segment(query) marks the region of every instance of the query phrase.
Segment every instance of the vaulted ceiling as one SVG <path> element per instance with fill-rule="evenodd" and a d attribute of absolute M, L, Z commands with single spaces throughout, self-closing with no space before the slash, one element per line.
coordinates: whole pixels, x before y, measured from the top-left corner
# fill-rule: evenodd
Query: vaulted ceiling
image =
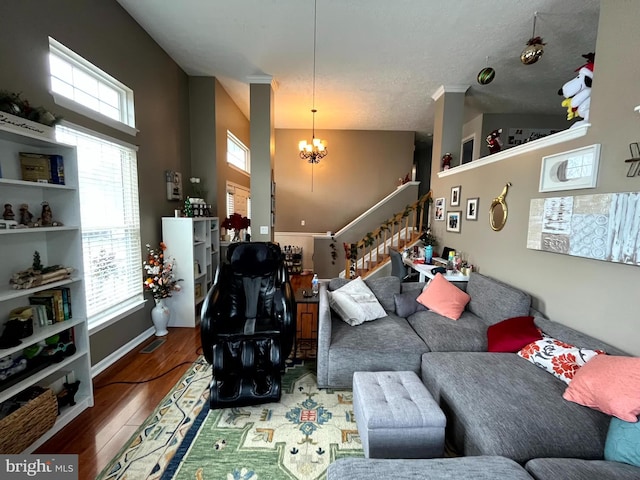
<path fill-rule="evenodd" d="M 434 126 L 434 94 L 441 86 L 468 85 L 465 114 L 468 119 L 480 113 L 565 114 L 557 91 L 584 62 L 581 55 L 595 51 L 600 0 L 393 0 L 317 0 L 316 74 L 315 89 L 316 129 L 383 130 L 405 130 L 417 132 L 418 138 L 427 139 Z M 270 74 L 275 82 L 275 128 L 311 128 L 314 30 L 314 0 L 117 0 L 189 76 L 215 76 L 249 119 L 249 76 Z M 534 65 L 523 65 L 520 54 L 533 32 L 534 15 L 536 19 L 535 34 L 542 37 L 546 44 L 542 58 Z M 481 86 L 476 79 L 478 72 L 486 66 L 494 67 L 496 74 L 494 82 Z"/>

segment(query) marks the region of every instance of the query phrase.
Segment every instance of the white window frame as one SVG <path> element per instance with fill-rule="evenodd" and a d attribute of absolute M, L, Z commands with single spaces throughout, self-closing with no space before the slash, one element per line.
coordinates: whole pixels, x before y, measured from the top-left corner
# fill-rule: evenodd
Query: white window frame
<path fill-rule="evenodd" d="M 135 115 L 133 90 L 54 39 L 49 36 L 50 90 L 56 104 L 131 135 L 135 136 L 137 132 L 135 125 Z M 71 97 L 82 95 L 92 97 L 99 103 L 106 105 L 108 103 L 95 94 L 84 92 L 76 77 L 70 80 L 58 78 L 52 71 L 51 62 L 54 58 L 72 68 L 74 73 L 84 74 L 97 81 L 99 85 L 118 95 L 116 105 L 110 104 L 108 105 L 117 111 L 118 120 L 113 118 Z M 73 91 L 73 96 L 69 96 L 55 86 L 60 84 L 64 84 Z"/>
<path fill-rule="evenodd" d="M 95 170 L 95 165 L 106 161 L 98 157 L 94 151 L 88 152 L 80 145 L 77 149 L 78 175 L 81 218 L 90 215 L 94 218 L 105 219 L 103 223 L 92 221 L 91 227 L 81 221 L 81 229 L 84 257 L 84 272 L 89 334 L 91 335 L 111 325 L 143 307 L 145 303 L 142 282 L 142 260 L 140 234 L 140 218 L 138 192 L 136 146 L 121 141 L 68 122 L 64 122 L 56 127 L 57 140 L 75 145 L 74 139 L 89 137 L 89 141 L 102 144 L 113 155 L 114 149 L 124 152 L 120 158 L 124 175 L 114 168 L 114 182 L 105 182 L 106 194 L 102 196 L 99 190 L 102 183 L 85 179 L 83 171 Z M 92 265 L 97 269 L 101 268 L 95 258 L 91 258 L 91 250 L 95 253 L 96 233 L 107 232 L 104 245 L 109 247 L 109 236 L 125 236 L 128 247 L 117 249 L 120 256 L 113 261 L 114 277 L 118 285 L 123 285 L 127 288 L 119 292 L 113 288 L 99 288 L 103 272 L 92 271 Z M 97 212 L 93 201 L 87 201 L 88 197 L 97 198 L 113 198 L 114 196 L 122 198 L 124 212 L 119 209 L 117 214 L 122 215 L 122 221 L 109 221 L 107 216 Z M 102 205 L 103 212 L 111 206 L 107 202 Z M 119 181 L 121 185 L 120 194 L 117 190 Z M 93 251 L 88 248 L 89 244 L 94 246 Z M 94 285 L 90 279 L 96 279 Z"/>
<path fill-rule="evenodd" d="M 232 133 L 227 130 L 227 163 L 230 167 L 250 176 L 250 149 Z M 230 144 L 234 147 L 238 148 L 241 152 L 240 156 L 237 156 L 230 152 Z"/>

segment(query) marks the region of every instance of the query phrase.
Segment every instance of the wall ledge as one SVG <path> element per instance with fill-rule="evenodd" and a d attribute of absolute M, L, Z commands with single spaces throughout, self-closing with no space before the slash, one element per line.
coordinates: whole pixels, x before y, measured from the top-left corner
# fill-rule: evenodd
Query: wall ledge
<path fill-rule="evenodd" d="M 442 178 L 466 171 L 474 169 L 482 166 L 511 158 L 547 147 L 579 138 L 586 135 L 588 129 L 591 124 L 585 124 L 578 127 L 570 128 L 542 138 L 487 156 L 463 165 L 457 166 L 437 173 L 438 178 Z"/>

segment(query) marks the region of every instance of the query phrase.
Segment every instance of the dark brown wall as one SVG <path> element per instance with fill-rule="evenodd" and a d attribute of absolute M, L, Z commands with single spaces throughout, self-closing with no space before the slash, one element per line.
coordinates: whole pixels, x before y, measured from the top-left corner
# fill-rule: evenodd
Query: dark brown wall
<path fill-rule="evenodd" d="M 40 105 L 63 116 L 66 120 L 139 146 L 138 156 L 141 224 L 141 242 L 155 244 L 161 239 L 161 216 L 172 214 L 179 205 L 166 200 L 165 169 L 183 172 L 183 182 L 188 182 L 189 173 L 188 100 L 187 76 L 114 0 L 4 0 L 0 6 L 0 57 L 2 64 L 0 71 L 0 88 L 21 93 L 33 105 Z M 135 101 L 137 136 L 133 137 L 56 106 L 48 90 L 48 35 L 54 38 L 134 90 Z M 154 302 L 147 302 L 145 308 L 91 337 L 92 363 L 96 363 L 152 326 L 149 311 Z"/>

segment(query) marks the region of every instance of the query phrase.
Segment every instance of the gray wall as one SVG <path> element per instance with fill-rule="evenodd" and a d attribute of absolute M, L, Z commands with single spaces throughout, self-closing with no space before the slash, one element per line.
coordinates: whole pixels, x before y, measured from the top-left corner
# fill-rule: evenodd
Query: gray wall
<path fill-rule="evenodd" d="M 573 195 L 613 192 L 640 191 L 640 177 L 626 178 L 629 143 L 638 140 L 640 117 L 633 110 L 639 103 L 640 63 L 629 60 L 636 58 L 639 45 L 636 24 L 640 16 L 640 2 L 621 1 L 616 2 L 602 2 L 598 35 L 590 117 L 592 125 L 586 137 L 480 167 L 469 171 L 439 179 L 436 165 L 432 169 L 432 187 L 435 197 L 446 196 L 448 206 L 451 186 L 461 185 L 462 207 L 468 197 L 480 197 L 480 218 L 476 222 L 463 220 L 460 234 L 445 232 L 445 222 L 433 222 L 440 243 L 464 251 L 481 272 L 518 286 L 534 296 L 534 305 L 549 317 L 607 341 L 616 346 L 636 355 L 640 354 L 640 327 L 638 317 L 640 306 L 638 291 L 640 272 L 638 267 L 526 249 L 530 199 L 555 196 L 566 192 L 538 193 L 541 157 L 596 143 L 602 145 L 597 189 L 574 190 L 565 193 Z M 507 180 L 513 183 L 507 197 L 510 218 L 501 232 L 491 231 L 488 222 L 488 209 L 490 201 L 499 194 Z M 581 58 L 576 58 L 576 66 L 581 64 Z"/>
<path fill-rule="evenodd" d="M 215 83 L 215 102 L 216 118 L 215 133 L 217 140 L 216 148 L 217 164 L 217 176 L 215 180 L 217 187 L 217 213 L 222 223 L 226 215 L 226 180 L 250 188 L 250 177 L 236 169 L 229 166 L 226 161 L 227 143 L 227 131 L 229 131 L 239 139 L 245 146 L 250 147 L 250 123 L 216 78 Z"/>
<path fill-rule="evenodd" d="M 183 188 L 188 188 L 189 166 L 189 154 L 188 80 L 186 75 L 114 0 L 61 0 L 51 1 L 29 0 L 4 0 L 1 7 L 0 54 L 2 65 L 0 72 L 0 88 L 20 93 L 33 105 L 39 105 L 64 116 L 66 120 L 140 146 L 138 154 L 141 225 L 141 243 L 158 243 L 161 238 L 161 217 L 169 215 L 181 205 L 166 200 L 165 169 L 183 172 Z M 51 36 L 133 89 L 135 98 L 137 137 L 132 137 L 57 106 L 48 92 L 48 36 Z M 145 308 L 91 337 L 92 363 L 96 363 L 152 326 L 149 313 L 154 302 L 147 302 Z"/>
<path fill-rule="evenodd" d="M 394 190 L 398 184 L 398 179 L 410 173 L 413 164 L 414 146 L 414 132 L 317 130 L 316 137 L 328 141 L 328 155 L 314 166 L 299 157 L 298 144 L 301 139 L 311 140 L 311 130 L 277 129 L 275 138 L 276 232 L 303 232 L 322 233 L 339 230 Z M 301 225 L 303 219 L 306 225 Z"/>

